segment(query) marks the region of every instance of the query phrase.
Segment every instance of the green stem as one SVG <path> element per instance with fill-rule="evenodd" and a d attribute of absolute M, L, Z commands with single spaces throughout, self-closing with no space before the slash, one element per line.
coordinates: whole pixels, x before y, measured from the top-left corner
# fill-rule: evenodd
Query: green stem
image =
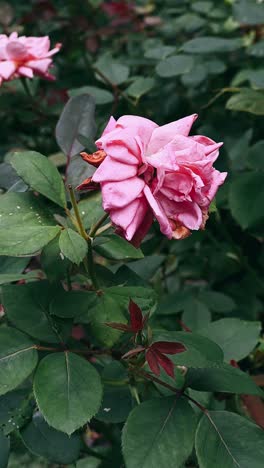
<path fill-rule="evenodd" d="M 31 91 L 26 78 L 21 78 L 21 82 L 25 91 L 25 93 L 30 99 L 30 100 L 34 101 L 33 94 L 32 96 Z"/>
<path fill-rule="evenodd" d="M 78 226 L 80 235 L 86 240 L 88 240 L 88 236 L 83 225 L 81 217 L 79 211 L 78 206 L 74 193 L 74 191 L 71 185 L 68 185 L 68 188 L 72 205 L 76 219 Z"/>
<path fill-rule="evenodd" d="M 88 253 L 87 257 L 88 261 L 88 266 L 87 264 L 89 274 L 93 285 L 96 290 L 100 289 L 99 288 L 99 284 L 97 280 L 95 272 L 92 248 L 92 241 L 90 237 L 88 237 Z"/>
<path fill-rule="evenodd" d="M 108 213 L 105 213 L 91 228 L 91 229 L 89 233 L 89 237 L 93 238 L 95 235 L 97 231 L 108 217 Z"/>

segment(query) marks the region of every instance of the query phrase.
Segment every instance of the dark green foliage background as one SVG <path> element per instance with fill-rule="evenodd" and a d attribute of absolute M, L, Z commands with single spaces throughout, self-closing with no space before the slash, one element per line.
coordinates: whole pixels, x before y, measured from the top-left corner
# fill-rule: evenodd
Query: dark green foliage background
<path fill-rule="evenodd" d="M 257 452 L 264 443 L 259 429 L 246 419 L 249 416 L 238 397 L 232 393 L 256 393 L 238 370 L 231 373 L 227 363 L 218 371 L 216 362 L 239 360 L 240 369 L 255 376 L 263 373 L 264 344 L 261 336 L 263 322 L 263 272 L 264 272 L 264 4 L 254 0 L 160 0 L 150 2 L 137 0 L 130 12 L 110 16 L 103 9 L 103 0 L 33 0 L 0 2 L 0 32 L 9 34 L 14 29 L 28 36 L 50 35 L 52 45 L 61 41 L 63 49 L 54 58 L 55 83 L 36 78 L 29 83 L 31 99 L 26 94 L 18 79 L 0 86 L 0 193 L 27 191 L 27 182 L 42 194 L 34 213 L 44 210 L 47 219 L 41 246 L 45 245 L 45 235 L 52 239 L 56 229 L 52 215 L 61 216 L 66 201 L 58 174 L 47 168 L 40 157 L 40 165 L 54 185 L 54 192 L 27 177 L 32 154 L 27 151 L 36 151 L 49 157 L 63 176 L 65 172 L 66 154 L 71 158 L 66 180 L 75 186 L 91 174 L 77 154 L 82 148 L 92 151 L 95 132 L 98 137 L 112 113 L 116 118 L 124 114 L 140 115 L 155 120 L 160 125 L 197 112 L 199 116 L 192 131 L 225 142 L 215 167 L 228 172 L 228 178 L 220 191 L 204 232 L 194 232 L 188 240 L 170 242 L 160 234 L 156 223 L 141 246 L 143 255 L 113 236 L 108 244 L 98 243 L 94 250 L 104 258 L 97 274 L 104 293 L 103 298 L 94 298 L 92 292 L 74 291 L 66 296 L 62 288 L 55 291 L 44 282 L 35 298 L 20 290 L 19 294 L 13 291 L 17 286 L 14 284 L 2 287 L 1 300 L 8 306 L 7 317 L 0 319 L 1 333 L 8 323 L 27 333 L 33 338 L 56 344 L 58 339 L 68 337 L 73 322 L 89 325 L 95 338 L 94 344 L 111 347 L 120 337 L 119 331 L 104 328 L 103 322 L 125 320 L 129 296 L 137 302 L 145 312 L 154 310 L 156 297 L 158 298 L 157 309 L 150 322 L 154 329 L 163 329 L 159 339 L 177 340 L 182 332 L 180 321 L 194 332 L 187 353 L 173 357 L 175 364 L 190 367 L 187 376 L 191 396 L 210 409 L 211 418 L 226 435 L 226 443 L 241 467 L 260 468 L 263 458 L 254 457 L 254 442 Z M 18 466 L 61 466 L 46 463 L 67 463 L 72 460 L 77 468 L 118 468 L 124 466 L 120 449 L 122 425 L 135 402 L 132 405 L 130 392 L 122 387 L 121 396 L 116 397 L 116 388 L 106 386 L 105 405 L 120 397 L 124 406 L 112 418 L 103 414 L 102 407 L 92 429 L 103 434 L 103 446 L 95 445 L 96 459 L 91 449 L 87 462 L 75 460 L 85 455 L 77 431 L 66 441 L 67 436 L 50 428 L 37 412 L 32 420 L 32 395 L 28 395 L 28 380 L 22 388 L 9 394 L 10 413 L 18 431 L 13 432 L 7 422 L 9 417 L 2 420 L 1 397 L 0 397 L 0 468 L 5 467 L 9 441 L 6 438 L 12 431 L 10 468 Z M 29 264 L 28 281 L 34 280 L 41 269 L 52 283 L 64 278 L 70 267 L 76 273 L 88 247 L 70 224 L 59 241 L 58 237 L 44 247 L 40 259 L 0 257 L 0 284 L 17 282 Z M 213 468 L 236 467 L 203 416 L 196 431 L 195 454 L 191 452 L 194 442 L 192 430 L 187 433 L 191 439 L 179 444 L 179 466 Z M 55 137 L 55 128 L 65 103 L 71 97 L 85 94 L 95 97 L 96 132 L 93 119 L 93 103 L 81 96 L 75 111 L 83 114 L 83 127 L 77 131 L 70 151 L 60 143 L 60 149 Z M 135 409 L 125 426 L 123 435 L 124 455 L 127 468 L 141 467 L 142 453 L 130 458 L 138 442 L 137 423 L 140 426 Z M 87 230 L 102 214 L 98 196 L 84 197 L 80 203 L 83 221 Z M 157 458 L 157 453 L 151 454 L 143 468 L 170 467 L 170 451 L 175 445 L 165 431 L 164 445 L 167 449 Z M 157 420 L 171 408 L 171 395 L 164 388 L 152 389 L 147 397 L 165 396 Z M 108 360 L 96 364 L 103 377 L 107 371 L 112 379 L 123 380 L 122 369 L 107 369 Z M 12 377 L 20 385 L 26 367 L 33 370 L 36 350 L 30 349 L 20 380 L 18 374 Z M 246 454 L 233 436 L 245 421 L 241 436 L 250 446 Z M 14 298 L 21 298 L 26 308 L 24 322 L 15 307 Z M 52 446 L 47 447 L 43 441 L 58 437 L 58 453 Z M 125 282 L 128 289 L 117 299 L 117 286 Z M 43 310 L 49 310 L 53 322 L 41 321 Z M 214 398 L 212 391 L 232 394 L 225 399 Z M 179 412 L 183 421 L 187 403 L 179 402 Z M 24 255 L 34 251 L 34 226 L 32 225 L 32 243 Z M 210 438 L 210 450 L 205 454 L 202 442 Z M 148 423 L 147 411 L 141 412 L 142 427 Z M 24 166 L 14 152 L 25 152 Z M 69 127 L 60 138 L 57 130 L 57 141 L 66 141 Z M 76 280 L 82 283 L 85 272 L 81 267 Z M 63 266 L 59 265 L 60 251 L 67 257 Z M 65 422 L 56 420 L 55 428 L 63 430 Z M 32 309 L 42 324 L 32 323 Z M 13 230 L 16 216 L 4 227 Z M 216 464 L 214 446 L 222 455 Z M 188 406 L 192 425 L 194 424 L 194 411 Z M 89 381 L 89 369 L 81 371 L 83 363 L 79 361 L 80 373 L 86 372 Z M 25 212 L 31 201 L 25 193 Z M 20 338 L 22 347 L 32 338 Z M 11 206 L 0 201 L 6 213 Z M 144 409 L 158 403 L 144 402 Z M 18 406 L 15 410 L 11 403 L 13 397 Z M 154 300 L 147 288 L 154 288 Z M 170 434 L 174 413 L 167 429 Z M 130 258 L 125 267 L 120 260 Z M 147 443 L 153 444 L 151 431 Z M 129 447 L 129 437 L 136 435 Z M 68 443 L 66 452 L 60 447 Z M 72 248 L 72 243 L 79 247 L 75 251 Z M 26 399 L 18 392 L 25 391 Z M 27 287 L 30 291 L 33 281 Z"/>

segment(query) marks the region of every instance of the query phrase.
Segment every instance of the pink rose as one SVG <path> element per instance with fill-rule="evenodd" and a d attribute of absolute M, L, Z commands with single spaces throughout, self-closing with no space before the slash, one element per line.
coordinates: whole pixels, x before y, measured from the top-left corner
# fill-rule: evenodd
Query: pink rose
<path fill-rule="evenodd" d="M 148 231 L 155 216 L 160 225 L 161 232 L 169 238 L 182 238 L 189 235 L 189 230 L 197 230 L 204 227 L 209 206 L 218 188 L 225 181 L 226 173 L 221 173 L 212 167 L 218 155 L 218 149 L 222 144 L 201 136 L 188 136 L 192 125 L 198 115 L 193 115 L 160 127 L 150 120 L 135 116 L 123 116 L 116 121 L 112 116 L 101 137 L 96 143 L 99 150 L 103 150 L 107 155 L 92 177 L 92 181 L 101 185 L 104 209 L 108 212 L 113 223 L 117 226 L 120 233 L 128 240 L 138 245 Z"/>
<path fill-rule="evenodd" d="M 42 76 L 47 79 L 55 79 L 49 72 L 49 69 L 52 63 L 52 56 L 60 50 L 62 44 L 57 44 L 54 49 L 50 50 L 50 41 L 48 36 L 42 37 L 28 37 L 24 36 L 18 37 L 18 33 L 14 32 L 8 37 L 4 34 L 0 35 L 0 86 L 3 81 L 9 81 L 15 78 L 22 77 L 33 78 L 34 75 Z"/>

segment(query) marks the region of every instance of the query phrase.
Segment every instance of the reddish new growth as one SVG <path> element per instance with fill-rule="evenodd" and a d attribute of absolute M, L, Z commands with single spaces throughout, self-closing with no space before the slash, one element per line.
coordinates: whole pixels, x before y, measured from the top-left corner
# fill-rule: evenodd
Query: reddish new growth
<path fill-rule="evenodd" d="M 143 352 L 145 353 L 145 358 L 152 372 L 159 377 L 160 373 L 161 366 L 170 377 L 174 377 L 174 363 L 165 355 L 167 354 L 171 355 L 183 352 L 186 350 L 185 346 L 180 343 L 174 342 L 158 341 L 146 346 L 138 346 L 127 352 L 123 357 L 125 359 L 131 358 Z M 109 327 L 123 331 L 132 333 L 135 335 L 143 331 L 145 325 L 149 315 L 143 316 L 142 312 L 138 305 L 131 300 L 130 301 L 129 305 L 130 321 L 128 325 L 120 323 L 112 322 L 105 324 Z"/>
<path fill-rule="evenodd" d="M 141 331 L 142 331 L 145 325 L 148 318 L 148 314 L 144 316 L 143 315 L 141 310 L 137 304 L 136 304 L 131 300 L 130 299 L 129 307 L 130 321 L 128 325 L 126 324 L 121 323 L 117 322 L 107 322 L 106 325 L 112 328 L 119 330 L 136 334 Z"/>

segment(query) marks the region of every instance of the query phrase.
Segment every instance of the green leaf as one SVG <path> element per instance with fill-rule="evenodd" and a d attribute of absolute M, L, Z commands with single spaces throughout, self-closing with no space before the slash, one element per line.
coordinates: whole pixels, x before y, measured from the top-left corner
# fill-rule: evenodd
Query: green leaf
<path fill-rule="evenodd" d="M 37 352 L 33 343 L 28 337 L 16 329 L 9 327 L 0 328 L 0 396 L 14 389 L 24 381 L 32 372 L 36 366 L 38 358 Z"/>
<path fill-rule="evenodd" d="M 97 252 L 104 257 L 108 259 L 120 260 L 129 259 L 135 259 L 144 258 L 141 250 L 136 248 L 131 244 L 120 236 L 114 234 L 106 237 L 101 237 L 105 242 L 101 244 L 94 247 Z"/>
<path fill-rule="evenodd" d="M 263 227 L 264 215 L 263 211 L 264 199 L 264 174 L 259 172 L 248 172 L 240 175 L 233 181 L 230 187 L 229 200 L 232 215 L 243 229 L 249 229 L 259 231 L 263 233 Z"/>
<path fill-rule="evenodd" d="M 236 21 L 243 25 L 262 25 L 264 22 L 264 10 L 263 6 L 260 2 L 249 0 L 237 0 L 233 5 L 233 14 L 235 21 Z"/>
<path fill-rule="evenodd" d="M 57 236 L 43 248 L 40 259 L 41 265 L 49 281 L 57 281 L 63 279 L 67 276 L 67 272 L 71 269 L 71 262 L 61 254 L 61 250 L 59 244 L 59 240 L 60 236 Z"/>
<path fill-rule="evenodd" d="M 1 285 L 18 281 L 23 280 L 27 281 L 28 280 L 34 279 L 38 279 L 38 271 L 32 271 L 25 274 L 0 274 L 0 285 Z"/>
<path fill-rule="evenodd" d="M 41 201 L 31 193 L 8 193 L 1 196 L 0 213 L 0 254 L 13 256 L 22 255 L 31 255 L 35 254 L 40 250 L 59 233 L 60 227 L 56 225 L 55 219 Z"/>
<path fill-rule="evenodd" d="M 0 273 L 1 275 L 5 274 L 19 274 L 23 272 L 29 262 L 29 258 L 20 258 L 14 257 L 0 256 Z"/>
<path fill-rule="evenodd" d="M 261 328 L 261 322 L 253 322 L 245 321 L 235 318 L 225 318 L 213 322 L 207 325 L 206 328 L 199 329 L 199 334 L 200 334 L 209 338 L 218 344 L 224 352 L 225 359 L 228 363 L 232 359 L 238 361 L 246 357 L 254 348 L 257 344 L 259 339 Z"/>
<path fill-rule="evenodd" d="M 8 464 L 9 455 L 10 445 L 10 441 L 0 430 L 0 468 L 7 468 Z"/>
<path fill-rule="evenodd" d="M 223 313 L 230 312 L 235 309 L 236 305 L 232 298 L 222 293 L 221 293 L 214 291 L 201 291 L 199 294 L 199 299 L 208 306 L 210 310 L 217 312 L 221 312 Z"/>
<path fill-rule="evenodd" d="M 128 311 L 128 307 L 130 299 L 131 299 L 144 311 L 148 312 L 156 306 L 157 297 L 155 292 L 153 289 L 140 286 L 115 286 L 113 287 L 109 287 L 106 291 L 108 295 L 115 299 L 115 300 L 120 306 L 124 311 Z"/>
<path fill-rule="evenodd" d="M 34 393 L 39 408 L 48 424 L 60 431 L 65 432 L 69 435 L 86 423 L 97 413 L 101 402 L 102 394 L 102 387 L 99 375 L 93 366 L 85 359 L 70 352 L 51 354 L 43 359 L 37 369 L 34 380 Z"/>
<path fill-rule="evenodd" d="M 32 410 L 35 403 L 30 398 L 28 394 L 29 390 L 23 390 L 22 389 L 18 390 L 12 391 L 0 397 L 0 430 L 3 430 L 4 435 L 8 435 L 11 433 L 24 426 L 28 419 L 32 417 Z"/>
<path fill-rule="evenodd" d="M 127 66 L 120 63 L 116 61 L 112 58 L 111 54 L 106 53 L 98 59 L 94 66 L 98 70 L 100 71 L 102 75 L 107 79 L 105 81 L 102 76 L 98 74 L 99 79 L 107 83 L 111 81 L 111 84 L 118 85 L 124 83 L 128 79 L 129 73 L 129 69 Z"/>
<path fill-rule="evenodd" d="M 264 38 L 256 43 L 250 46 L 247 50 L 248 54 L 255 57 L 260 57 L 260 58 L 264 57 Z"/>
<path fill-rule="evenodd" d="M 78 207 L 83 224 L 86 229 L 90 228 L 98 219 L 102 217 L 105 213 L 102 207 L 102 197 L 100 192 L 98 193 L 93 193 L 87 198 L 83 199 L 78 203 Z M 73 212 L 73 210 L 70 211 Z"/>
<path fill-rule="evenodd" d="M 89 94 L 82 94 L 69 99 L 64 108 L 56 127 L 56 139 L 58 144 L 64 153 L 70 158 L 79 153 L 84 149 L 84 146 L 79 142 L 78 137 L 79 134 L 89 138 L 93 139 L 95 134 L 96 128 L 94 117 L 95 107 L 95 101 Z"/>
<path fill-rule="evenodd" d="M 157 272 L 164 261 L 165 261 L 166 257 L 165 255 L 157 255 L 153 254 L 150 256 L 146 256 L 142 259 L 138 260 L 134 262 L 130 262 L 128 266 L 131 270 L 135 272 L 138 276 L 144 278 L 142 279 L 148 280 L 152 278 Z"/>
<path fill-rule="evenodd" d="M 211 320 L 211 314 L 209 308 L 204 303 L 200 301 L 195 298 L 190 297 L 190 301 L 185 304 L 184 311 L 182 318 L 183 323 L 193 331 L 199 330 L 199 329 L 208 324 Z"/>
<path fill-rule="evenodd" d="M 83 86 L 79 88 L 70 89 L 68 92 L 71 98 L 80 95 L 87 94 L 92 96 L 95 100 L 96 105 L 101 105 L 108 104 L 112 102 L 113 102 L 113 94 L 111 93 L 107 90 L 100 88 L 92 86 Z"/>
<path fill-rule="evenodd" d="M 89 317 L 89 313 L 92 308 L 97 302 L 97 296 L 95 291 L 85 291 L 73 290 L 71 291 L 59 290 L 50 305 L 50 313 L 62 318 L 76 318 L 78 323 L 78 317 L 86 316 Z"/>
<path fill-rule="evenodd" d="M 3 303 L 7 317 L 14 325 L 22 331 L 40 340 L 52 343 L 56 343 L 60 341 L 58 337 L 57 327 L 49 313 L 49 307 L 52 300 L 57 293 L 57 286 L 52 287 L 47 281 L 40 281 L 21 285 L 8 285 L 2 288 L 2 293 Z"/>
<path fill-rule="evenodd" d="M 207 338 L 194 333 L 182 332 L 176 332 L 156 331 L 154 334 L 154 341 L 159 341 L 180 342 L 186 347 L 186 351 L 169 357 L 177 365 L 181 365 L 189 367 L 209 367 L 213 366 L 217 363 L 220 365 L 223 361 L 223 353 L 220 347 L 215 343 Z"/>
<path fill-rule="evenodd" d="M 48 159 L 48 158 L 39 153 L 32 151 L 25 152 L 16 152 L 13 154 L 10 162 L 20 177 L 34 190 L 40 193 L 60 206 L 65 207 L 66 205 L 66 199 L 64 185 L 61 176 L 56 168 Z"/>
<path fill-rule="evenodd" d="M 205 414 L 201 419 L 197 429 L 195 441 L 196 451 L 200 468 L 238 468 L 236 467 L 245 468 L 263 468 L 264 446 L 264 434 L 262 429 L 246 419 L 237 414 L 225 411 L 210 411 L 207 417 Z"/>
<path fill-rule="evenodd" d="M 167 78 L 184 74 L 190 72 L 193 66 L 193 61 L 192 57 L 185 55 L 174 55 L 176 56 L 171 56 L 158 63 L 156 67 L 156 71 L 159 76 Z"/>
<path fill-rule="evenodd" d="M 194 442 L 194 436 L 196 425 L 196 417 L 194 412 L 190 406 L 185 400 L 174 397 L 160 398 L 147 401 L 137 406 L 130 414 L 124 428 L 122 440 L 124 458 L 127 468 L 157 468 L 157 466 L 169 468 L 180 468 L 189 456 L 192 450 Z"/>
<path fill-rule="evenodd" d="M 175 47 L 171 46 L 160 46 L 152 48 L 151 48 L 146 51 L 144 55 L 144 57 L 148 58 L 149 59 L 154 59 L 159 60 L 164 59 L 169 55 L 171 55 L 174 51 L 175 53 Z"/>
<path fill-rule="evenodd" d="M 41 456 L 54 463 L 63 464 L 67 464 L 75 462 L 79 458 L 79 454 L 81 449 L 81 440 L 79 435 L 75 434 L 70 437 L 63 433 L 55 430 L 48 425 L 43 418 L 40 412 L 36 412 L 33 417 L 32 421 L 22 430 L 21 437 L 23 442 L 30 452 L 38 456 Z"/>
<path fill-rule="evenodd" d="M 94 418 L 107 423 L 120 423 L 126 420 L 129 414 L 133 407 L 133 401 L 130 390 L 128 386 L 118 386 L 104 385 L 104 391 L 103 400 L 99 411 Z"/>
<path fill-rule="evenodd" d="M 215 364 L 214 367 L 202 368 L 190 368 L 187 373 L 186 378 L 186 385 L 196 390 L 203 391 L 223 392 L 227 393 L 248 394 L 263 396 L 263 392 L 254 382 L 252 378 L 242 371 L 227 364 L 223 363 L 224 364 Z"/>
<path fill-rule="evenodd" d="M 204 54 L 225 53 L 232 52 L 242 47 L 242 42 L 240 38 L 226 39 L 226 38 L 211 36 L 206 36 L 202 37 L 198 37 L 190 40 L 183 44 L 182 50 L 185 52 L 195 54 Z"/>
<path fill-rule="evenodd" d="M 9 163 L 5 162 L 0 164 L 0 187 L 5 189 L 8 191 L 22 192 L 26 191 L 28 187 L 18 175 L 17 173 Z"/>
<path fill-rule="evenodd" d="M 95 457 L 90 457 L 90 456 L 77 461 L 76 468 L 99 468 L 100 464 L 101 464 L 101 460 Z"/>
<path fill-rule="evenodd" d="M 127 94 L 137 99 L 138 99 L 142 96 L 150 91 L 154 86 L 155 82 L 153 78 L 147 78 L 141 77 L 137 79 L 126 89 Z"/>
<path fill-rule="evenodd" d="M 248 88 L 241 88 L 241 90 L 233 95 L 226 103 L 226 108 L 230 110 L 246 112 L 251 113 L 257 115 L 264 115 L 264 91 L 258 91 Z"/>
<path fill-rule="evenodd" d="M 247 161 L 249 166 L 254 169 L 264 171 L 264 140 L 259 140 L 254 146 L 250 147 L 250 148 L 248 152 Z"/>
<path fill-rule="evenodd" d="M 100 343 L 106 346 L 111 347 L 119 338 L 123 333 L 115 329 L 111 328 L 106 325 L 107 322 L 115 322 L 126 323 L 127 321 L 124 317 L 122 310 L 118 302 L 106 293 L 105 293 L 98 297 L 96 302 L 92 309 L 90 309 L 89 313 L 88 320 L 91 324 L 92 333 Z M 80 318 L 81 323 L 86 323 L 85 315 Z"/>
<path fill-rule="evenodd" d="M 63 230 L 60 235 L 59 244 L 62 254 L 66 257 L 72 262 L 79 265 L 86 255 L 88 251 L 88 245 L 86 240 L 75 231 L 69 228 Z"/>

